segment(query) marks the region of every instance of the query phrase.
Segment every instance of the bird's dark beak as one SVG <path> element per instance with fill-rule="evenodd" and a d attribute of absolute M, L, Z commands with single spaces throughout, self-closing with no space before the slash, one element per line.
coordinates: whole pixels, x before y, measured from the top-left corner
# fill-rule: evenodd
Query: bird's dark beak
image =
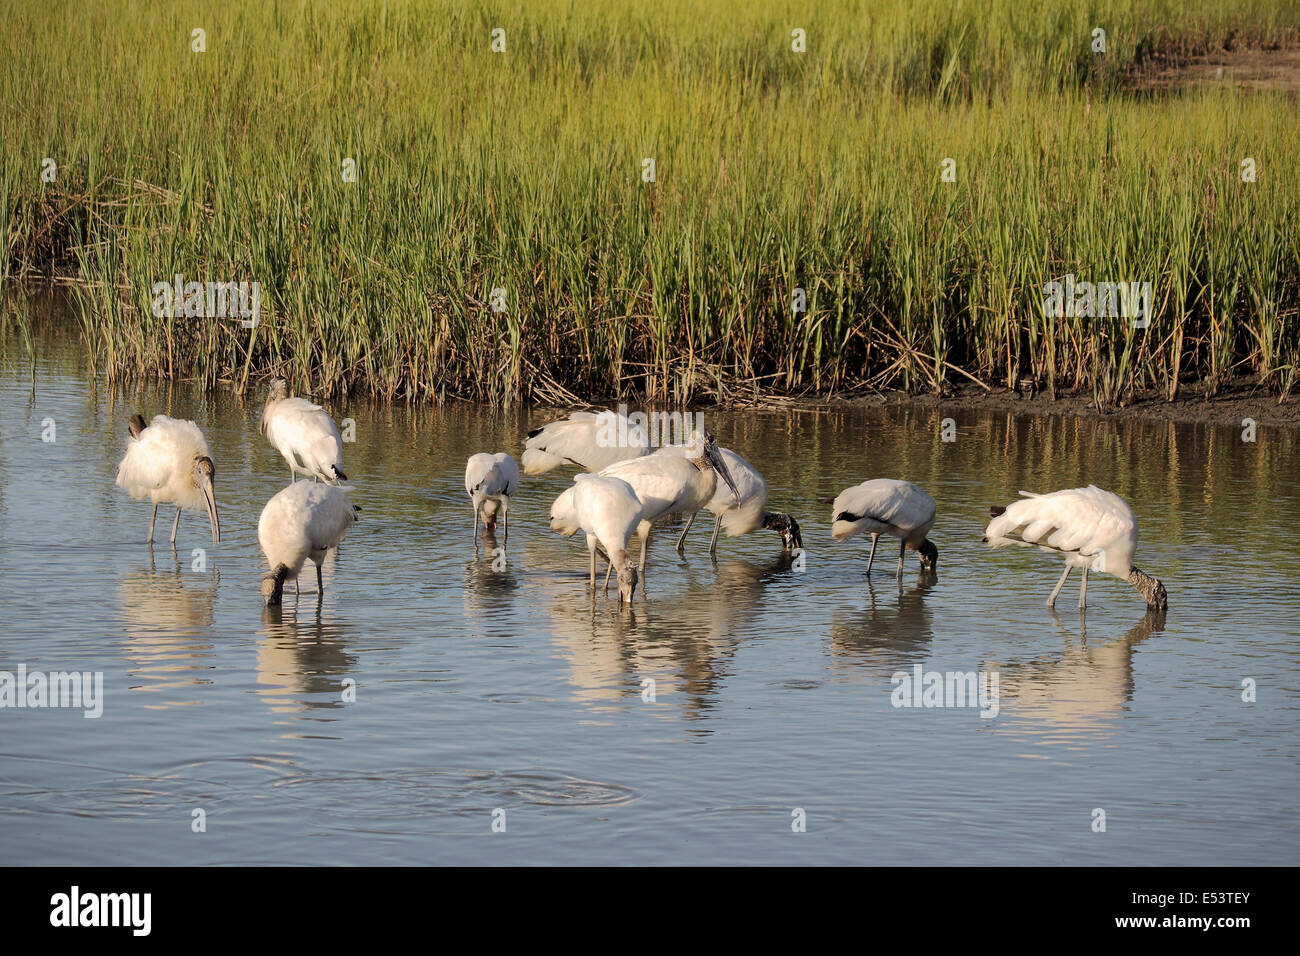
<path fill-rule="evenodd" d="M 710 438 L 705 445 L 705 455 L 714 469 L 723 479 L 732 492 L 734 501 L 737 506 L 741 503 L 736 485 L 722 457 L 718 451 L 716 443 Z"/>
<path fill-rule="evenodd" d="M 212 480 L 206 476 L 202 476 L 202 482 L 201 487 L 204 495 L 206 507 L 209 515 L 213 545 L 220 542 L 220 524 Z"/>

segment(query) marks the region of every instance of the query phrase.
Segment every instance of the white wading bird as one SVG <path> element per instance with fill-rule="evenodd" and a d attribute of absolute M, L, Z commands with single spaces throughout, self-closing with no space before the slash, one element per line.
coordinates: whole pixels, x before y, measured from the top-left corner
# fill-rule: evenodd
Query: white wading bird
<path fill-rule="evenodd" d="M 638 571 L 627 552 L 628 540 L 642 519 L 641 504 L 630 484 L 618 478 L 585 474 L 575 476 L 572 501 L 577 524 L 586 534 L 590 560 L 589 587 L 595 588 L 597 543 L 602 546 L 609 560 L 605 582 L 607 590 L 611 571 L 617 566 L 618 572 L 617 581 L 620 600 L 630 604 L 638 582 Z"/>
<path fill-rule="evenodd" d="M 650 442 L 645 430 L 617 413 L 606 410 L 598 413 L 575 412 L 568 419 L 553 422 L 528 432 L 522 460 L 525 475 L 538 475 L 565 464 L 571 464 L 590 472 L 599 472 L 615 462 L 647 455 L 650 450 Z"/>
<path fill-rule="evenodd" d="M 832 535 L 835 541 L 843 541 L 865 531 L 872 535 L 872 546 L 867 572 L 869 576 L 880 534 L 887 534 L 901 538 L 897 575 L 901 578 L 905 553 L 908 548 L 917 551 L 922 571 L 931 572 L 936 569 L 938 550 L 926 537 L 936 518 L 936 503 L 924 490 L 909 482 L 892 479 L 873 479 L 842 491 L 834 500 L 832 510 Z"/>
<path fill-rule="evenodd" d="M 298 472 L 335 484 L 347 478 L 342 469 L 342 442 L 339 430 L 330 416 L 323 408 L 299 397 L 289 397 L 287 381 L 277 377 L 270 384 L 269 393 L 261 419 L 260 429 L 272 445 L 281 453 L 291 470 L 291 483 Z"/>
<path fill-rule="evenodd" d="M 767 512 L 768 489 L 765 480 L 753 465 L 731 450 L 719 447 L 719 453 L 735 483 L 737 502 L 724 485 L 717 485 L 713 496 L 704 507 L 716 517 L 708 554 L 715 554 L 720 529 L 725 528 L 729 538 L 743 535 L 760 527 L 779 532 L 786 551 L 803 548 L 799 524 L 792 515 Z M 681 536 L 683 540 L 695 520 L 692 514 Z"/>
<path fill-rule="evenodd" d="M 668 515 L 683 514 L 693 515 L 710 502 L 717 488 L 717 479 L 720 474 L 738 504 L 740 499 L 736 486 L 712 436 L 697 430 L 685 446 L 668 446 L 653 454 L 613 463 L 601 472 L 601 476 L 621 478 L 629 484 L 642 504 L 642 517 L 638 529 L 642 539 L 639 567 L 643 579 L 651 522 Z M 677 541 L 677 549 L 681 549 L 684 532 Z"/>
<path fill-rule="evenodd" d="M 495 531 L 498 510 L 505 521 L 505 543 L 508 544 L 508 511 L 510 497 L 515 494 L 519 479 L 518 466 L 512 457 L 505 453 L 477 453 L 468 459 L 465 477 L 465 487 L 474 505 L 474 540 L 477 548 L 479 519 L 490 533 Z"/>
<path fill-rule="evenodd" d="M 267 606 L 280 605 L 285 580 L 293 579 L 297 593 L 299 574 L 308 558 L 315 564 L 319 593 L 324 593 L 321 566 L 328 549 L 338 545 L 352 524 L 356 522 L 358 509 L 348 499 L 345 488 L 305 482 L 301 485 L 294 484 L 273 496 L 264 508 L 258 521 L 258 539 L 270 569 L 262 584 L 262 593 Z"/>
<path fill-rule="evenodd" d="M 133 499 L 151 498 L 153 505 L 147 543 L 152 543 L 157 510 L 160 503 L 173 503 L 177 508 L 170 539 L 175 544 L 181 509 L 206 510 L 209 516 L 213 544 L 220 541 L 220 528 L 213 483 L 215 471 L 209 446 L 195 422 L 158 415 L 147 426 L 142 416 L 136 414 L 129 421 L 130 439 L 125 456 L 118 466 L 116 484 L 126 489 Z"/>
<path fill-rule="evenodd" d="M 1138 542 L 1138 525 L 1136 517 L 1126 502 L 1114 494 L 1091 485 L 1085 488 L 1069 489 L 1041 495 L 1022 491 L 1023 498 L 1005 507 L 995 506 L 989 510 L 993 519 L 986 528 L 984 540 L 994 547 L 1007 545 L 1034 546 L 1063 553 L 1066 560 L 1065 571 L 1046 601 L 1047 607 L 1052 608 L 1073 566 L 1083 567 L 1083 575 L 1078 606 L 1081 611 L 1086 607 L 1086 588 L 1089 569 L 1124 579 L 1142 595 L 1149 609 L 1166 610 L 1167 594 L 1162 582 L 1131 565 Z"/>

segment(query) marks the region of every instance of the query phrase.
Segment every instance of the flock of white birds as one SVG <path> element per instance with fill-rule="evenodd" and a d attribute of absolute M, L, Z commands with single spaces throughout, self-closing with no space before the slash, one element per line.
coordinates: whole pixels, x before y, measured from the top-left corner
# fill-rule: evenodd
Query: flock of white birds
<path fill-rule="evenodd" d="M 768 511 L 768 488 L 760 472 L 736 452 L 718 446 L 710 434 L 697 430 L 682 444 L 652 449 L 645 429 L 612 411 L 580 412 L 528 432 L 522 460 L 526 476 L 568 466 L 581 471 L 551 506 L 551 528 L 569 537 L 583 531 L 589 553 L 589 588 L 596 588 L 598 550 L 607 562 L 605 589 L 615 573 L 620 601 L 629 603 L 645 576 L 647 550 L 654 522 L 676 515 L 688 518 L 675 546 L 680 551 L 697 514 L 706 509 L 716 518 L 708 552 L 714 554 L 720 530 L 734 537 L 761 528 L 777 531 L 786 551 L 802 549 L 801 529 L 792 515 Z M 359 511 L 347 498 L 340 431 L 323 407 L 291 396 L 285 379 L 273 380 L 262 416 L 260 429 L 289 465 L 291 484 L 271 498 L 260 515 L 257 535 L 269 567 L 261 588 L 267 606 L 281 604 L 285 582 L 297 580 L 308 558 L 316 565 L 318 593 L 323 593 L 321 566 L 328 550 L 340 543 Z M 1088 572 L 1107 573 L 1131 583 L 1151 609 L 1165 610 L 1168 598 L 1162 582 L 1133 566 L 1139 528 L 1132 509 L 1119 496 L 1091 485 L 1039 495 L 1029 493 L 1005 507 L 994 507 L 983 539 L 992 546 L 1033 546 L 1065 555 L 1066 570 L 1046 602 L 1052 608 L 1073 567 L 1083 569 L 1078 608 L 1085 609 Z M 148 541 L 152 543 L 158 504 L 177 507 L 170 538 L 175 543 L 181 510 L 207 510 L 214 544 L 221 538 L 214 486 L 215 469 L 209 445 L 195 423 L 158 415 L 149 423 L 137 414 L 129 422 L 130 441 L 116 480 L 134 498 L 153 501 Z M 935 572 L 939 551 L 927 536 L 936 519 L 936 501 L 922 489 L 904 480 L 877 478 L 843 490 L 833 501 L 830 533 L 837 542 L 865 533 L 873 539 L 866 574 L 870 574 L 880 536 L 899 539 L 898 576 L 902 576 L 907 550 L 916 551 L 922 574 Z M 500 518 L 508 545 L 508 510 L 520 480 L 520 467 L 508 453 L 471 455 L 465 471 L 465 488 L 473 506 L 475 547 L 481 526 L 493 538 Z M 634 533 L 640 537 L 639 559 L 633 562 L 628 545 Z M 297 482 L 299 473 L 314 480 Z"/>

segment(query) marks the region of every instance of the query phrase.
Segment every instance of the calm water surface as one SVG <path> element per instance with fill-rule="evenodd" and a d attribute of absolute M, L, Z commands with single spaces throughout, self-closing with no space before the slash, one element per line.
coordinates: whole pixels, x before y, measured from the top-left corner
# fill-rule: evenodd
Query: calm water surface
<path fill-rule="evenodd" d="M 720 541 L 716 566 L 706 556 L 711 517 L 701 515 L 682 559 L 665 532 L 651 544 L 648 595 L 630 611 L 586 590 L 586 546 L 548 531 L 548 506 L 571 480 L 560 472 L 525 480 L 513 506 L 507 568 L 474 551 L 462 470 L 473 451 L 521 451 L 524 432 L 555 413 L 332 403 L 333 415 L 357 422 L 344 457 L 363 518 L 325 568 L 326 591 L 271 612 L 262 608 L 256 520 L 265 501 L 288 482 L 287 468 L 256 430 L 261 402 L 182 386 L 119 390 L 92 383 L 74 336 L 44 336 L 30 353 L 10 334 L 0 371 L 0 669 L 103 671 L 105 712 L 97 721 L 68 709 L 0 709 L 0 863 L 142 864 L 635 863 L 1092 864 L 1295 863 L 1297 852 L 1297 638 L 1300 628 L 1296 435 L 1266 430 L 1250 445 L 1234 429 L 969 415 L 953 409 L 958 441 L 940 443 L 937 415 L 900 411 L 705 412 L 710 430 L 765 471 L 775 508 L 799 517 L 808 554 L 801 573 L 769 531 Z M 988 551 L 979 540 L 990 502 L 1092 482 L 1125 496 L 1142 520 L 1138 564 L 1165 580 L 1172 610 L 1155 621 L 1124 582 L 1094 575 L 1085 627 L 1076 609 L 1077 573 L 1052 614 L 1042 605 L 1062 566 L 1038 550 Z M 213 446 L 224 540 L 213 549 L 204 516 L 185 513 L 175 553 L 166 542 L 172 511 L 160 509 L 161 544 L 144 545 L 150 509 L 113 485 L 132 411 L 195 419 Z M 900 589 L 884 545 L 871 581 L 863 575 L 869 539 L 832 544 L 827 500 L 844 487 L 878 475 L 913 479 L 938 499 L 939 579 L 920 583 L 913 556 Z M 1000 714 L 983 720 L 975 709 L 901 709 L 891 706 L 891 674 L 918 664 L 935 671 L 997 670 Z M 1254 678 L 1258 700 L 1242 702 L 1242 679 Z M 806 811 L 807 832 L 792 832 L 793 809 Z M 1106 833 L 1093 832 L 1093 808 L 1106 810 Z M 505 810 L 506 833 L 491 832 L 494 809 Z M 206 833 L 191 832 L 194 809 L 206 812 Z M 206 548 L 207 569 L 194 571 L 193 548 Z M 46 418 L 57 427 L 54 443 L 41 441 Z"/>

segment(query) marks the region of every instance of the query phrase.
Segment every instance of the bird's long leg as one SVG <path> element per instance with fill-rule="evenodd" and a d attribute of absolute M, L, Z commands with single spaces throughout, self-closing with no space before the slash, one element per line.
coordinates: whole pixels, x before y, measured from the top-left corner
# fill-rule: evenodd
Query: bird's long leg
<path fill-rule="evenodd" d="M 906 548 L 906 539 L 903 539 L 900 543 L 900 550 L 896 576 L 897 578 L 902 579 L 904 559 Z"/>
<path fill-rule="evenodd" d="M 639 567 L 639 573 L 644 576 L 649 534 L 648 528 L 642 539 L 642 543 Z"/>
<path fill-rule="evenodd" d="M 589 583 L 589 587 L 594 591 L 596 575 L 596 552 L 594 547 L 589 549 L 590 560 Z"/>
<path fill-rule="evenodd" d="M 720 528 L 720 517 L 715 514 L 715 523 L 709 549 L 709 554 L 714 555 L 716 551 L 716 544 L 718 539 Z"/>
<path fill-rule="evenodd" d="M 866 572 L 868 576 L 870 575 L 876 549 L 879 537 L 879 533 L 872 533 L 872 548 L 870 554 L 868 567 Z"/>
<path fill-rule="evenodd" d="M 323 593 L 323 586 L 322 567 L 320 563 L 316 563 L 316 571 L 318 582 L 318 593 Z"/>
<path fill-rule="evenodd" d="M 179 521 L 181 513 L 181 508 L 178 507 L 174 521 L 170 539 L 170 542 L 174 545 L 176 540 Z"/>
<path fill-rule="evenodd" d="M 695 519 L 696 513 L 692 513 L 682 531 L 676 544 L 676 550 L 680 553 L 683 549 L 684 541 L 687 533 L 692 526 Z"/>
<path fill-rule="evenodd" d="M 1082 578 L 1078 607 L 1081 612 L 1086 608 L 1086 592 L 1089 569 L 1086 565 L 1082 572 Z"/>
<path fill-rule="evenodd" d="M 607 565 L 607 572 L 605 580 L 604 587 L 605 592 L 607 592 L 611 574 L 612 572 L 612 560 L 610 560 Z"/>
<path fill-rule="evenodd" d="M 502 516 L 504 528 L 504 537 L 503 548 L 508 546 L 508 504 L 506 508 L 502 513 Z"/>
<path fill-rule="evenodd" d="M 1053 608 L 1056 600 L 1064 585 L 1071 569 L 1071 565 L 1067 563 L 1065 570 L 1058 583 L 1048 598 L 1046 604 L 1047 608 Z"/>
<path fill-rule="evenodd" d="M 149 529 L 149 533 L 147 543 L 152 544 L 154 532 L 154 527 L 158 506 L 156 502 L 153 507 Z"/>

